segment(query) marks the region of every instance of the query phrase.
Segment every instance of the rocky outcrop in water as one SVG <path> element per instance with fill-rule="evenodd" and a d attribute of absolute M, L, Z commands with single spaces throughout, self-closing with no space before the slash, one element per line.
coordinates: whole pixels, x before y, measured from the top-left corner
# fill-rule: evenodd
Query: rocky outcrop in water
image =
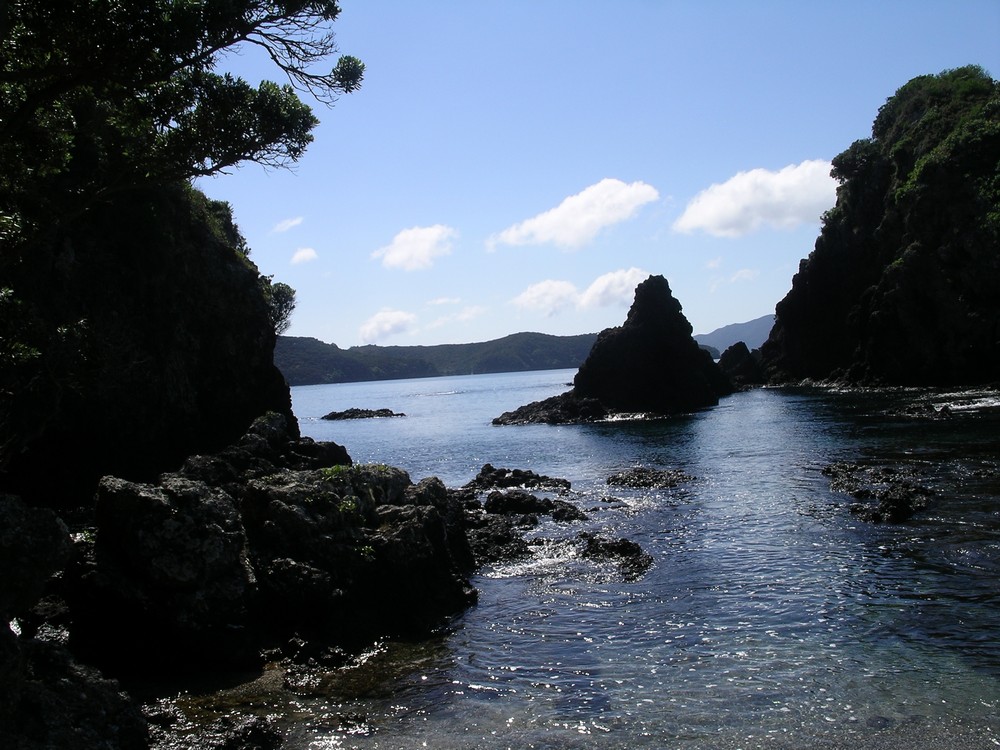
<path fill-rule="evenodd" d="M 746 344 L 740 341 L 727 348 L 722 354 L 719 360 L 719 365 L 722 370 L 736 388 L 745 388 L 756 385 L 763 385 L 766 381 L 766 376 L 760 362 L 761 358 L 759 350 L 750 351 Z"/>
<path fill-rule="evenodd" d="M 634 489 L 639 488 L 667 489 L 675 487 L 683 483 L 693 481 L 693 477 L 678 469 L 656 469 L 648 467 L 635 467 L 609 475 L 606 481 L 608 485 L 625 487 Z"/>
<path fill-rule="evenodd" d="M 578 539 L 582 544 L 580 555 L 586 559 L 601 561 L 609 561 L 616 564 L 624 580 L 629 581 L 639 580 L 653 564 L 653 558 L 643 550 L 638 543 L 624 538 L 608 539 L 596 534 L 584 532 L 579 535 Z"/>
<path fill-rule="evenodd" d="M 333 421 L 360 419 L 399 417 L 403 417 L 407 415 L 400 413 L 396 413 L 387 408 L 375 409 L 376 410 L 369 409 L 352 408 L 342 411 L 333 411 L 320 418 Z"/>
<path fill-rule="evenodd" d="M 503 468 L 497 468 L 487 462 L 481 469 L 475 478 L 466 484 L 464 488 L 479 490 L 489 490 L 507 488 L 536 489 L 563 492 L 570 489 L 571 483 L 565 479 L 540 475 L 530 470 Z"/>
<path fill-rule="evenodd" d="M 249 454 L 259 459 L 244 472 L 221 455 L 189 461 L 179 472 L 163 475 L 157 483 L 136 483 L 112 477 L 103 478 L 97 496 L 96 541 L 72 591 L 79 647 L 123 670 L 138 665 L 173 669 L 184 664 L 253 664 L 265 644 L 295 632 L 318 634 L 327 640 L 421 633 L 475 600 L 465 575 L 474 563 L 464 533 L 462 510 L 437 479 L 414 485 L 403 470 L 373 465 L 325 465 L 324 459 L 341 451 L 293 437 L 281 430 L 284 417 L 273 414 L 256 422 L 249 435 L 228 454 L 243 463 Z"/>
<path fill-rule="evenodd" d="M 855 500 L 848 508 L 852 513 L 871 523 L 901 523 L 910 519 L 915 513 L 926 508 L 934 491 L 924 484 L 918 470 L 904 464 L 892 466 L 880 466 L 849 463 L 836 463 L 823 468 L 823 474 L 829 477 L 831 490 L 848 494 Z"/>
<path fill-rule="evenodd" d="M 623 325 L 602 331 L 574 379 L 574 387 L 570 392 L 508 412 L 495 419 L 493 424 L 558 423 L 594 421 L 615 414 L 640 414 L 662 416 L 692 411 L 717 404 L 719 397 L 732 391 L 731 385 L 708 353 L 702 351 L 692 337 L 692 329 L 663 276 L 652 276 L 637 286 L 633 304 Z"/>
<path fill-rule="evenodd" d="M 605 420 L 609 415 L 609 411 L 596 398 L 581 398 L 572 390 L 537 402 L 533 402 L 503 414 L 493 420 L 494 425 L 544 424 L 572 424 Z"/>
<path fill-rule="evenodd" d="M 770 379 L 781 382 L 809 379 L 873 385 L 967 385 L 1000 382 L 1000 219 L 1000 85 L 975 65 L 912 79 L 880 108 L 869 139 L 859 140 L 833 159 L 832 175 L 840 181 L 836 206 L 824 215 L 822 230 L 812 253 L 802 262 L 786 297 L 777 304 L 775 325 L 762 351 Z"/>

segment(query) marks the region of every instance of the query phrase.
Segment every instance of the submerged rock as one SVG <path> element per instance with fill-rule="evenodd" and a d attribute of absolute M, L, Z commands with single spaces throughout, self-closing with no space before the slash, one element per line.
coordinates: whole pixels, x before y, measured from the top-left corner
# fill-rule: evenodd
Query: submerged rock
<path fill-rule="evenodd" d="M 692 411 L 717 404 L 719 397 L 732 392 L 732 386 L 708 353 L 702 350 L 692 337 L 692 329 L 663 276 L 651 276 L 637 286 L 633 304 L 623 325 L 602 331 L 574 379 L 574 388 L 567 393 L 508 412 L 493 420 L 494 424 L 561 423 L 595 421 L 616 414 L 639 414 L 661 416 Z"/>
<path fill-rule="evenodd" d="M 693 480 L 693 477 L 680 470 L 674 469 L 663 470 L 644 467 L 636 467 L 610 475 L 607 479 L 607 484 L 632 488 L 651 488 L 668 489 Z"/>
<path fill-rule="evenodd" d="M 831 478 L 830 486 L 833 491 L 846 493 L 859 502 L 851 503 L 850 511 L 865 520 L 874 523 L 901 523 L 907 521 L 917 512 L 925 509 L 934 491 L 918 482 L 918 474 L 904 467 L 870 466 L 848 463 L 836 463 L 823 468 L 823 474 Z"/>
<path fill-rule="evenodd" d="M 578 539 L 583 545 L 580 555 L 589 559 L 615 562 L 625 580 L 634 581 L 641 577 L 653 563 L 653 557 L 645 552 L 638 543 L 623 538 L 615 539 L 607 539 L 598 535 L 584 532 L 579 535 Z"/>

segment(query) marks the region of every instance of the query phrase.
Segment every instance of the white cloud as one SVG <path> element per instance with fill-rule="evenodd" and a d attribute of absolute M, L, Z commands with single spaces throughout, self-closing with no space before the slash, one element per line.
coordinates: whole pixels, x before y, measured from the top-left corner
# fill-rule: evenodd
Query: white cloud
<path fill-rule="evenodd" d="M 398 268 L 408 271 L 430 268 L 437 257 L 450 254 L 452 247 L 451 242 L 458 234 L 456 230 L 444 225 L 438 224 L 427 227 L 415 227 L 403 230 L 396 234 L 391 244 L 374 251 L 370 257 L 375 258 L 381 257 L 383 266 L 387 268 Z"/>
<path fill-rule="evenodd" d="M 482 306 L 467 306 L 455 314 L 442 316 L 438 318 L 426 326 L 427 329 L 435 329 L 454 322 L 467 322 L 479 317 L 486 313 L 488 309 Z M 457 302 L 460 300 L 453 300 Z"/>
<path fill-rule="evenodd" d="M 745 281 L 754 281 L 759 275 L 759 271 L 754 269 L 741 269 L 734 274 L 729 279 L 730 283 L 735 283 Z"/>
<path fill-rule="evenodd" d="M 431 305 L 456 305 L 461 303 L 461 299 L 456 297 L 440 297 L 428 301 L 426 304 Z"/>
<path fill-rule="evenodd" d="M 359 329 L 361 340 L 367 344 L 374 343 L 390 336 L 405 332 L 412 329 L 416 321 L 416 316 L 408 312 L 384 308 L 367 320 Z"/>
<path fill-rule="evenodd" d="M 623 304 L 629 304 L 633 299 L 636 286 L 650 276 L 649 272 L 633 267 L 607 273 L 597 278 L 580 296 L 577 303 L 579 307 L 584 308 L 602 307 Z"/>
<path fill-rule="evenodd" d="M 308 262 L 318 259 L 318 252 L 312 248 L 306 247 L 297 249 L 293 255 L 291 260 L 291 264 L 299 264 Z"/>
<path fill-rule="evenodd" d="M 714 270 L 721 268 L 723 261 L 723 257 L 717 257 L 713 259 L 708 261 L 705 266 L 707 269 Z"/>
<path fill-rule="evenodd" d="M 271 233 L 280 233 L 285 232 L 292 228 L 299 225 L 303 222 L 304 218 L 300 216 L 299 217 L 289 218 L 281 221 L 271 229 Z"/>
<path fill-rule="evenodd" d="M 582 309 L 630 304 L 634 297 L 635 287 L 649 276 L 649 272 L 634 267 L 606 273 L 598 277 L 582 294 L 572 282 L 557 280 L 546 280 L 532 285 L 510 302 L 521 310 L 533 310 L 541 312 L 550 317 L 569 307 L 576 307 Z"/>
<path fill-rule="evenodd" d="M 796 165 L 790 165 L 776 172 L 763 169 L 740 172 L 722 184 L 714 184 L 694 197 L 673 225 L 674 230 L 686 233 L 701 230 L 714 236 L 737 237 L 750 233 L 764 226 L 786 229 L 805 223 L 818 223 L 822 213 L 835 204 L 837 183 L 830 175 L 830 162 L 822 160 L 808 160 Z"/>
<path fill-rule="evenodd" d="M 579 296 L 577 288 L 571 282 L 555 280 L 546 280 L 529 286 L 525 291 L 512 300 L 512 304 L 524 310 L 534 310 L 541 311 L 548 317 L 565 308 L 576 304 Z"/>
<path fill-rule="evenodd" d="M 463 322 L 472 320 L 483 315 L 487 311 L 487 307 L 474 305 L 475 306 L 468 306 L 464 308 L 457 314 L 456 319 Z"/>
<path fill-rule="evenodd" d="M 628 184 L 616 179 L 606 178 L 576 194 L 566 198 L 556 207 L 508 228 L 493 236 L 486 243 L 491 250 L 498 244 L 519 245 L 549 243 L 569 249 L 577 248 L 590 241 L 604 228 L 632 218 L 642 206 L 659 198 L 658 190 L 649 185 L 639 181 Z"/>

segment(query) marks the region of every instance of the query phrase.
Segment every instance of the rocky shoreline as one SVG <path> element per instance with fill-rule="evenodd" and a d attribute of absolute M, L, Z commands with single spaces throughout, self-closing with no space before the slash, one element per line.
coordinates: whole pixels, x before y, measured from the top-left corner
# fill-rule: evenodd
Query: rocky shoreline
<path fill-rule="evenodd" d="M 0 633 L 2 659 L 0 732 L 16 750 L 47 746 L 168 747 L 279 747 L 281 735 L 263 718 L 250 715 L 212 719 L 194 731 L 171 709 L 140 705 L 105 675 L 115 675 L 127 684 L 152 674 L 184 681 L 200 674 L 279 669 L 285 685 L 301 689 L 350 661 L 353 652 L 383 638 L 420 641 L 477 600 L 468 575 L 483 565 L 528 557 L 533 545 L 524 536 L 545 516 L 562 525 L 587 519 L 587 514 L 565 498 L 570 482 L 524 470 L 486 466 L 465 487 L 448 488 L 435 477 L 413 483 L 405 471 L 385 465 L 355 465 L 342 446 L 301 438 L 285 416 L 271 412 L 257 420 L 240 442 L 215 454 L 191 457 L 176 471 L 163 474 L 154 482 L 136 482 L 109 476 L 100 481 L 92 514 L 77 520 L 71 529 L 51 510 L 30 508 L 13 496 L 0 497 L 3 563 L 10 582 L 0 600 L 0 614 L 14 626 Z M 636 543 L 587 531 L 571 539 L 581 559 L 610 563 L 629 581 L 640 577 L 653 561 Z"/>
<path fill-rule="evenodd" d="M 135 699 L 110 674 L 129 685 L 153 675 L 185 682 L 206 674 L 259 674 L 257 680 L 276 681 L 282 694 L 314 694 L 351 669 L 352 661 L 375 641 L 417 644 L 436 634 L 477 599 L 469 577 L 482 567 L 529 559 L 538 545 L 560 545 L 575 559 L 601 565 L 628 582 L 641 578 L 654 561 L 634 540 L 607 537 L 593 527 L 573 533 L 572 524 L 587 521 L 592 511 L 577 506 L 568 480 L 487 464 L 464 486 L 451 488 L 432 477 L 414 483 L 403 470 L 381 465 L 355 465 L 342 446 L 301 438 L 283 415 L 271 413 L 257 420 L 241 441 L 219 453 L 189 458 L 180 468 L 146 484 L 106 476 L 100 483 L 92 515 L 71 517 L 69 526 L 51 510 L 30 507 L 11 495 L 0 497 L 0 562 L 9 573 L 0 603 L 0 612 L 13 629 L 1 628 L 0 728 L 16 750 L 45 746 L 104 746 L 116 748 L 279 748 L 283 736 L 275 722 L 247 708 L 193 719 L 172 703 Z M 832 491 L 848 495 L 849 511 L 868 523 L 903 523 L 934 501 L 933 483 L 919 464 L 872 464 L 861 461 L 833 463 L 824 469 Z M 921 393 L 895 394 L 883 419 L 954 419 L 948 404 L 973 416 L 995 412 L 996 393 L 949 398 Z M 696 479 L 680 470 L 638 466 L 607 476 L 608 488 L 671 490 Z M 556 540 L 536 536 L 542 520 L 567 527 Z"/>

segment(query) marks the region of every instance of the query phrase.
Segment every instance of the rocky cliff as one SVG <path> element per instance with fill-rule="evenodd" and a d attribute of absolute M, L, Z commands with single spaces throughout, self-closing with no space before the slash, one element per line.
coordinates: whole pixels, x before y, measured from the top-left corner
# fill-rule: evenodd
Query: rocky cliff
<path fill-rule="evenodd" d="M 14 262 L 8 257 L 0 267 L 4 311 L 0 380 L 0 487 L 40 504 L 64 507 L 90 501 L 98 478 L 107 473 L 138 480 L 175 467 L 189 454 L 215 450 L 239 438 L 258 415 L 270 410 L 291 414 L 288 390 L 272 359 L 275 337 L 259 273 L 246 256 L 227 207 L 183 186 L 129 192 L 78 217 L 68 217 L 42 236 Z"/>
<path fill-rule="evenodd" d="M 602 331 L 575 377 L 572 391 L 542 402 L 537 402 L 500 416 L 493 422 L 500 424 L 535 422 L 577 422 L 605 418 L 608 414 L 635 413 L 667 415 L 690 411 L 717 404 L 719 396 L 732 392 L 731 385 L 709 354 L 701 349 L 692 337 L 692 329 L 663 276 L 651 276 L 637 286 L 634 301 L 623 325 Z"/>
<path fill-rule="evenodd" d="M 823 217 L 823 228 L 812 253 L 802 262 L 787 296 L 776 307 L 776 323 L 762 351 L 770 378 L 775 381 L 830 380 L 862 384 L 933 385 L 977 384 L 1000 381 L 1000 187 L 1000 86 L 979 67 L 970 66 L 912 79 L 884 104 L 874 122 L 871 138 L 857 141 L 833 160 L 832 175 L 840 181 L 836 206 Z"/>

